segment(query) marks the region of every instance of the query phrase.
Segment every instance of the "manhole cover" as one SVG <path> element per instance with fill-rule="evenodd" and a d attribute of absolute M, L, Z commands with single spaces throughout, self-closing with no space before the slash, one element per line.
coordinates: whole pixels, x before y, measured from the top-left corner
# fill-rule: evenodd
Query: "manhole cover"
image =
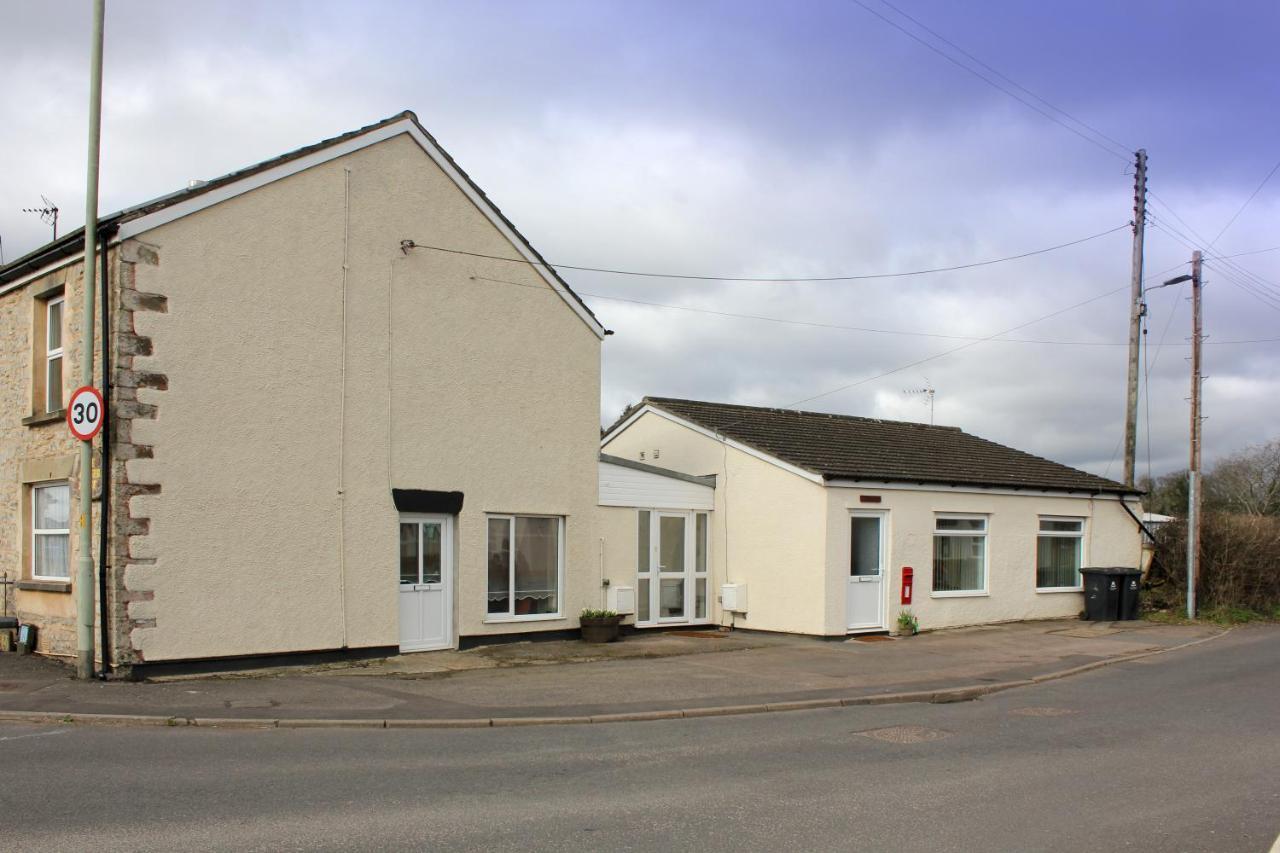
<path fill-rule="evenodd" d="M 1051 707 L 1025 707 L 1023 708 L 1013 709 L 1010 713 L 1023 716 L 1042 717 L 1056 717 L 1069 715 L 1077 713 L 1075 710 L 1063 708 Z"/>
<path fill-rule="evenodd" d="M 891 743 L 910 744 L 928 742 L 937 740 L 950 736 L 949 732 L 916 725 L 900 725 L 859 732 L 855 734 Z"/>
<path fill-rule="evenodd" d="M 224 701 L 224 706 L 229 709 L 267 709 L 275 707 L 280 704 L 274 700 L 258 700 L 248 699 L 246 700 L 234 700 Z"/>

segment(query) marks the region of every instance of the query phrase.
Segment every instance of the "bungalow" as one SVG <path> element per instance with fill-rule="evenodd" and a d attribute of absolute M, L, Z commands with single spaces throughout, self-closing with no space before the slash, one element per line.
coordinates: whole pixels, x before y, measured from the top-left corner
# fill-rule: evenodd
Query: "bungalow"
<path fill-rule="evenodd" d="M 911 609 L 925 629 L 1077 615 L 1083 608 L 1080 568 L 1092 565 L 1137 565 L 1141 555 L 1138 493 L 1121 484 L 946 427 L 798 411 L 647 396 L 606 431 L 601 441 L 601 531 L 610 600 L 638 625 L 709 622 L 759 630 L 830 636 L 891 630 L 901 609 Z"/>
<path fill-rule="evenodd" d="M 576 628 L 577 611 L 598 600 L 597 455 L 602 325 L 410 112 L 101 218 L 103 354 L 95 383 L 106 392 L 108 418 L 94 458 L 95 544 L 102 608 L 96 615 L 108 666 L 142 673 L 204 661 L 313 653 L 365 655 L 454 647 L 499 636 Z M 5 374 L 0 399 L 0 571 L 17 580 L 13 603 L 20 620 L 38 628 L 37 652 L 59 656 L 75 653 L 77 541 L 69 534 L 79 479 L 76 447 L 63 419 L 83 343 L 83 233 L 77 231 L 0 268 L 0 340 Z"/>

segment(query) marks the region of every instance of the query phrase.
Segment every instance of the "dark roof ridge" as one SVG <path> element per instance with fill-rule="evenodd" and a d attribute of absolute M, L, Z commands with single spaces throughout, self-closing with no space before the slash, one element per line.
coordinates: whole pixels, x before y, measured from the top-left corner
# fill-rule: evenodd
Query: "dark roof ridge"
<path fill-rule="evenodd" d="M 956 426 L 928 424 L 912 421 L 903 421 L 887 419 L 777 407 L 752 406 L 744 404 L 723 403 L 683 398 L 645 396 L 640 403 L 652 403 L 660 407 L 662 402 L 713 405 L 723 408 L 778 414 L 787 414 L 810 417 L 817 417 L 868 423 L 899 425 L 927 429 L 963 432 L 962 428 Z"/>

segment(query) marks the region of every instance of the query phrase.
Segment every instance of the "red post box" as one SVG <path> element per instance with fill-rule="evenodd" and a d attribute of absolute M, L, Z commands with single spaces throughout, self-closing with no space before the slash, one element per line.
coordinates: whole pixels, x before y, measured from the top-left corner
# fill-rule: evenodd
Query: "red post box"
<path fill-rule="evenodd" d="M 913 576 L 914 572 L 912 567 L 903 567 L 902 572 L 901 604 L 912 604 L 912 596 Z"/>

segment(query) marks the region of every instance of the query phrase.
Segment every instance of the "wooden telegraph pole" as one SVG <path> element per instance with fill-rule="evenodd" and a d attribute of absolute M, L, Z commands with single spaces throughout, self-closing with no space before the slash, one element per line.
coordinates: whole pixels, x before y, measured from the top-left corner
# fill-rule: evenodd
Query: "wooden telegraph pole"
<path fill-rule="evenodd" d="M 1139 383 L 1139 361 L 1142 317 L 1145 312 L 1143 289 L 1143 264 L 1146 200 L 1147 155 L 1144 148 L 1135 153 L 1135 173 L 1133 243 L 1131 266 L 1131 291 L 1126 416 L 1124 438 L 1124 484 L 1132 488 L 1135 483 L 1135 469 Z"/>
<path fill-rule="evenodd" d="M 1191 279 L 1192 288 L 1193 326 L 1191 364 L 1192 377 L 1191 382 L 1190 451 L 1187 543 L 1187 617 L 1194 620 L 1196 612 L 1196 593 L 1199 580 L 1199 560 L 1202 498 L 1201 479 L 1202 418 L 1201 411 L 1202 361 L 1202 308 L 1201 287 L 1202 253 L 1198 250 L 1193 252 Z"/>

